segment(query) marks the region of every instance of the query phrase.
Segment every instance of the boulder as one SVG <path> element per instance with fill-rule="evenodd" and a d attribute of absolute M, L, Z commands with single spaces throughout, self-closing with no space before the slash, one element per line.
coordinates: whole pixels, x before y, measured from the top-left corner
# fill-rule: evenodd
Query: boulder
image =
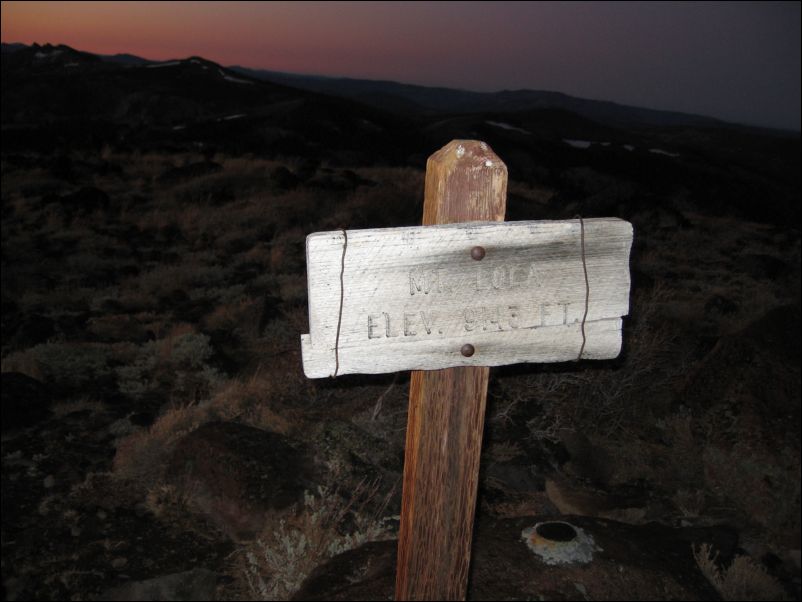
<path fill-rule="evenodd" d="M 377 485 L 377 494 L 368 501 L 366 510 L 377 510 L 385 503 L 385 499 L 389 494 L 391 508 L 400 505 L 402 468 L 402 450 L 395 448 L 384 440 L 375 437 L 348 421 L 338 420 L 321 421 L 311 432 L 311 438 L 314 442 L 316 461 L 322 465 L 344 467 L 338 478 L 338 489 L 344 493 L 355 489 L 363 482 Z"/>
<path fill-rule="evenodd" d="M 41 382 L 22 373 L 14 372 L 2 373 L 0 392 L 2 403 L 2 432 L 31 426 L 48 418 L 53 400 L 47 387 Z"/>
<path fill-rule="evenodd" d="M 686 600 L 717 599 L 716 593 L 697 567 L 692 548 L 702 543 L 711 543 L 725 562 L 732 557 L 737 543 L 734 533 L 724 528 L 689 528 L 675 529 L 654 524 L 634 526 L 608 520 L 575 516 L 529 517 L 480 521 L 475 531 L 467 600 L 549 599 L 560 600 L 583 599 L 682 599 Z M 293 597 L 294 600 L 370 600 L 393 599 L 394 591 L 397 540 L 368 543 L 333 558 L 313 571 Z M 522 534 L 539 523 L 548 521 L 568 522 L 592 542 L 593 553 L 580 561 L 561 564 L 550 563 L 534 551 Z"/>
<path fill-rule="evenodd" d="M 741 331 L 720 338 L 687 381 L 677 400 L 692 414 L 696 442 L 704 442 L 702 453 L 695 459 L 709 489 L 715 496 L 717 507 L 730 509 L 730 521 L 748 532 L 772 553 L 781 556 L 790 548 L 798 548 L 800 533 L 800 400 L 802 393 L 800 362 L 800 306 L 785 306 L 773 309 Z"/>
<path fill-rule="evenodd" d="M 397 540 L 364 543 L 359 547 L 336 556 L 313 571 L 291 599 L 301 601 L 310 600 L 393 600 L 397 552 Z"/>
<path fill-rule="evenodd" d="M 14 323 L 9 324 L 9 330 L 4 329 L 5 341 L 6 343 L 18 348 L 25 348 L 46 342 L 56 334 L 56 324 L 54 320 L 46 315 L 34 313 L 24 315 Z"/>
<path fill-rule="evenodd" d="M 117 587 L 107 590 L 100 599 L 114 601 L 200 601 L 216 599 L 218 574 L 206 569 L 199 568 L 186 571 L 139 581 L 131 581 Z"/>
<path fill-rule="evenodd" d="M 97 210 L 104 210 L 109 208 L 110 203 L 110 199 L 108 194 L 102 190 L 95 187 L 83 187 L 72 193 L 60 197 L 59 201 L 70 214 L 85 214 Z"/>
<path fill-rule="evenodd" d="M 799 446 L 801 381 L 800 383 L 800 306 L 783 306 L 773 309 L 740 331 L 720 338 L 714 347 L 702 361 L 686 382 L 678 400 L 698 416 L 717 410 L 750 420 L 750 438 L 765 436 L 765 443 L 772 446 L 782 443 Z"/>
<path fill-rule="evenodd" d="M 184 437 L 176 446 L 168 465 L 167 478 L 183 492 L 192 506 L 204 514 L 228 535 L 236 540 L 253 538 L 262 530 L 269 512 L 286 508 L 300 500 L 304 490 L 313 488 L 311 464 L 304 451 L 293 444 L 285 436 L 238 423 L 215 422 L 206 424 Z"/>
<path fill-rule="evenodd" d="M 687 600 L 716 598 L 714 590 L 699 571 L 693 556 L 692 546 L 704 542 L 713 543 L 724 559 L 732 557 L 737 540 L 734 533 L 726 529 L 683 528 L 675 529 L 655 524 L 633 526 L 610 520 L 570 516 L 536 517 L 482 521 L 477 525 L 470 578 L 469 599 L 482 600 L 527 599 L 680 599 Z M 594 550 L 591 561 L 552 565 L 534 552 L 522 536 L 523 531 L 548 520 L 567 523 L 579 529 L 592 539 Z"/>
<path fill-rule="evenodd" d="M 290 190 L 296 188 L 300 182 L 300 179 L 296 175 L 283 165 L 280 165 L 271 170 L 270 175 L 271 182 L 272 182 L 278 190 Z"/>
<path fill-rule="evenodd" d="M 220 172 L 224 169 L 221 164 L 208 160 L 188 164 L 183 166 L 170 168 L 157 177 L 157 183 L 164 185 L 171 185 L 190 180 L 211 174 Z"/>

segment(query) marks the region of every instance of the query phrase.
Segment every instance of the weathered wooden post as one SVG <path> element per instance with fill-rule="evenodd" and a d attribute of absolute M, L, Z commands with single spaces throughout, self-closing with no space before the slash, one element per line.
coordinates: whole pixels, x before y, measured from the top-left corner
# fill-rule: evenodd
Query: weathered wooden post
<path fill-rule="evenodd" d="M 524 362 L 550 362 L 617 357 L 621 347 L 622 316 L 628 314 L 630 281 L 628 263 L 633 231 L 630 223 L 614 218 L 498 223 L 504 221 L 507 168 L 484 142 L 454 140 L 430 157 L 427 165 L 423 227 L 313 233 L 306 239 L 310 334 L 301 336 L 305 375 L 315 378 L 354 373 L 380 373 L 412 369 L 406 445 L 395 598 L 414 600 L 464 599 L 467 585 L 489 367 Z"/>
<path fill-rule="evenodd" d="M 410 387 L 395 595 L 397 600 L 463 600 L 466 593 L 484 423 L 489 366 L 469 366 L 430 371 L 412 371 Z M 474 141 L 453 141 L 428 158 L 425 183 L 423 226 L 478 221 L 504 221 L 506 208 L 507 168 L 485 143 Z M 468 357 L 483 351 L 482 345 L 466 332 L 459 352 Z M 487 251 L 483 246 L 462 249 L 466 260 L 483 261 Z M 462 300 L 468 307 L 472 300 L 468 297 Z"/>

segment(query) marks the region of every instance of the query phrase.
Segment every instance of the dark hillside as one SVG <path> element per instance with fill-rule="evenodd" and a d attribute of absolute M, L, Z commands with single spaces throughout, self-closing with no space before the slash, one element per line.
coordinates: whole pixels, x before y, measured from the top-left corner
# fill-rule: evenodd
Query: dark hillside
<path fill-rule="evenodd" d="M 390 599 L 393 593 L 408 401 L 409 373 L 307 379 L 302 371 L 299 334 L 309 332 L 305 240 L 313 232 L 420 224 L 427 157 L 455 138 L 483 139 L 509 167 L 507 221 L 625 217 L 634 225 L 629 316 L 624 317 L 622 353 L 614 360 L 502 366 L 490 372 L 468 599 L 608 599 L 773 600 L 800 599 L 800 496 L 800 137 L 703 121 L 656 122 L 648 111 L 636 122 L 590 116 L 586 100 L 569 106 L 533 106 L 536 97 L 518 92 L 448 104 L 449 90 L 397 96 L 395 84 L 362 89 L 358 100 L 256 79 L 197 57 L 171 61 L 109 60 L 62 46 L 3 46 L 0 175 L 2 231 L 2 505 L 3 599 L 74 599 Z M 535 524 L 550 521 L 564 541 L 537 546 Z M 582 554 L 560 565 L 566 548 Z M 441 101 L 436 111 L 417 107 Z"/>

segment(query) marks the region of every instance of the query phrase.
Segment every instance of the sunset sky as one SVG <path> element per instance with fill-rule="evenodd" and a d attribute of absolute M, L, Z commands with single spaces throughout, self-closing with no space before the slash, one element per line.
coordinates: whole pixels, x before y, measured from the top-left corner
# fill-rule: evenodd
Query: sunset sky
<path fill-rule="evenodd" d="M 708 115 L 731 121 L 800 130 L 800 2 L 677 3 L 643 3 L 397 2 L 223 3 L 135 2 L 2 2 L 2 42 L 64 43 L 82 50 L 106 54 L 126 52 L 155 60 L 199 55 L 223 64 L 305 73 L 377 79 L 487 91 L 525 88 L 558 91 L 577 96 Z"/>

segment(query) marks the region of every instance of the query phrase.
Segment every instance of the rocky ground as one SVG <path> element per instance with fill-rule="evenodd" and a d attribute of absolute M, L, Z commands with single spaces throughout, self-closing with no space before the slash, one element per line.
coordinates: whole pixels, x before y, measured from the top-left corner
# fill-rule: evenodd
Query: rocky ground
<path fill-rule="evenodd" d="M 303 238 L 316 230 L 416 224 L 420 218 L 423 171 L 410 168 L 353 168 L 248 157 L 118 153 L 107 150 L 100 155 L 3 161 L 2 424 L 2 574 L 5 599 L 388 599 L 392 597 L 408 382 L 406 374 L 308 381 L 301 371 L 299 334 L 307 331 Z M 800 241 L 798 224 L 778 225 L 720 216 L 680 202 L 628 207 L 624 217 L 635 225 L 632 305 L 621 358 L 612 362 L 498 368 L 491 373 L 469 599 L 800 599 Z M 548 519 L 568 522 L 594 539 L 592 559 L 550 566 L 523 539 L 522 531 Z M 555 190 L 512 181 L 508 214 L 517 219 L 545 219 L 588 210 L 581 205 L 564 206 Z"/>

